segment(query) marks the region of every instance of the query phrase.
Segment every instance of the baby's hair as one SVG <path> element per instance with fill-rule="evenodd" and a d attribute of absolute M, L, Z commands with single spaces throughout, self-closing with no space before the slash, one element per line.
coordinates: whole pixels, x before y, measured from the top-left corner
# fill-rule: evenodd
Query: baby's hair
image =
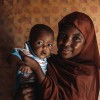
<path fill-rule="evenodd" d="M 36 40 L 36 39 L 39 35 L 40 33 L 44 31 L 48 33 L 52 34 L 53 38 L 54 36 L 54 32 L 49 26 L 42 24 L 38 24 L 34 25 L 31 29 L 29 37 L 29 40 L 30 46 L 32 42 Z"/>

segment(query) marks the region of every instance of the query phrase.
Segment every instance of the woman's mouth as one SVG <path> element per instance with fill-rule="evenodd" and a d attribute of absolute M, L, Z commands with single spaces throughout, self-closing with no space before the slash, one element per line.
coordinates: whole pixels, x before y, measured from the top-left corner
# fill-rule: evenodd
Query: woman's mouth
<path fill-rule="evenodd" d="M 72 49 L 65 49 L 65 48 L 61 50 L 62 53 L 66 53 L 67 54 L 72 53 Z"/>

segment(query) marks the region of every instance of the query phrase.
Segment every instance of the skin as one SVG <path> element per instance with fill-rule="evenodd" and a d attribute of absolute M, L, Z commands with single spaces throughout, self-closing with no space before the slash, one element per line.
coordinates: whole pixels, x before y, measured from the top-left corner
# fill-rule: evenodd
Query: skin
<path fill-rule="evenodd" d="M 59 31 L 59 34 L 57 39 L 58 53 L 61 57 L 67 59 L 72 58 L 78 55 L 78 53 L 79 55 L 82 50 L 85 44 L 85 40 L 82 34 L 78 29 L 74 27 L 70 27 L 70 28 L 66 30 L 66 29 L 62 31 Z"/>

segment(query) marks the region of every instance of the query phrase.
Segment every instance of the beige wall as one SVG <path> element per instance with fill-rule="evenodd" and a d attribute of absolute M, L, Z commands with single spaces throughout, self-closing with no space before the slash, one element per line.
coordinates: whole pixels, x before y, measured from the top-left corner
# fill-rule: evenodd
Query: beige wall
<path fill-rule="evenodd" d="M 9 37 L 13 38 L 14 41 L 13 41 L 15 45 L 13 46 L 18 47 L 23 47 L 23 43 L 28 39 L 29 32 L 32 26 L 37 23 L 43 23 L 48 25 L 53 28 L 53 29 L 55 32 L 55 38 L 57 35 L 57 24 L 60 19 L 67 14 L 71 12 L 78 11 L 84 12 L 85 13 L 89 15 L 92 19 L 95 25 L 95 28 L 97 36 L 99 48 L 100 49 L 100 13 L 100 0 L 5 0 L 1 0 L 0 13 L 0 25 L 1 33 L 2 35 L 4 31 L 5 33 L 5 34 L 9 35 Z"/>

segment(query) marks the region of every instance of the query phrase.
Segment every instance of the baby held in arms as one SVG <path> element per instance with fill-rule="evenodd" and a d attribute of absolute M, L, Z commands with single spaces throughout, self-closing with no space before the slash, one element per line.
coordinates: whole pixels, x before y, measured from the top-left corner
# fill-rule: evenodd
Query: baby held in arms
<path fill-rule="evenodd" d="M 19 52 L 22 51 L 26 56 L 30 57 L 38 62 L 45 76 L 47 69 L 47 59 L 51 54 L 51 50 L 53 45 L 54 39 L 54 33 L 52 29 L 48 26 L 43 24 L 37 24 L 33 26 L 30 32 L 29 39 L 29 41 L 25 42 L 25 47 L 24 49 L 20 48 L 14 48 L 12 52 L 12 54 L 16 56 L 22 60 L 22 59 Z M 33 85 L 34 82 L 35 84 L 35 74 L 28 65 L 26 65 L 23 61 L 18 65 L 17 80 L 17 86 L 16 86 L 17 88 L 23 85 L 23 86 L 28 83 L 28 84 Z"/>

